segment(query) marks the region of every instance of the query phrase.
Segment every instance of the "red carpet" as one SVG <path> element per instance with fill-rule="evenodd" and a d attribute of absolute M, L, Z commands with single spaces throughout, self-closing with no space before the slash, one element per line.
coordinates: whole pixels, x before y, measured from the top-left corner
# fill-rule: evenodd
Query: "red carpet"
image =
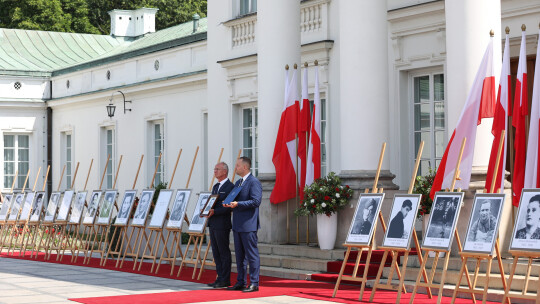
<path fill-rule="evenodd" d="M 261 286 L 259 292 L 245 294 L 238 291 L 229 291 L 222 289 L 207 289 L 201 290 L 134 295 L 69 299 L 80 303 L 95 304 L 103 304 L 112 303 L 119 304 L 160 303 L 164 304 L 220 301 L 285 295 L 320 300 L 331 301 L 341 303 L 358 303 L 359 291 L 359 286 L 341 285 L 336 298 L 332 298 L 334 284 L 319 282 L 282 279 L 273 277 L 261 276 L 260 280 Z M 44 261 L 44 254 L 40 252 L 37 261 L 54 263 L 69 264 L 78 266 L 99 268 L 161 277 L 201 283 L 208 283 L 215 280 L 215 270 L 205 270 L 200 281 L 191 279 L 193 268 L 184 268 L 179 279 L 175 276 L 169 276 L 170 269 L 169 265 L 162 265 L 158 274 L 150 273 L 151 263 L 143 263 L 141 271 L 132 271 L 133 262 L 126 261 L 123 268 L 114 268 L 116 260 L 109 260 L 106 267 L 99 267 L 99 258 L 92 258 L 89 265 L 82 265 L 83 258 L 79 257 L 76 263 L 70 263 L 71 256 L 66 255 L 63 261 L 56 261 L 56 255 L 52 255 L 50 260 Z M 373 303 L 395 303 L 397 292 L 378 290 Z M 426 295 L 418 294 L 415 299 L 415 303 L 434 303 L 435 299 L 429 299 Z M 0 257 L 30 260 L 29 253 L 25 256 L 8 256 L 3 252 Z M 371 290 L 367 288 L 363 300 L 368 302 Z M 473 303 L 469 299 L 457 299 L 455 303 Z M 410 293 L 402 295 L 402 302 L 407 302 L 410 298 Z M 450 303 L 450 298 L 443 298 L 443 303 Z"/>

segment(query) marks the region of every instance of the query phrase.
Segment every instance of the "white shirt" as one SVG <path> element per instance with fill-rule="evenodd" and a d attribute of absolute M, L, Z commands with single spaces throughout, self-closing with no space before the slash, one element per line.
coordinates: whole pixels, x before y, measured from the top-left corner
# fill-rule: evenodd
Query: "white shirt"
<path fill-rule="evenodd" d="M 225 182 L 229 180 L 228 177 L 219 182 L 218 191 L 217 189 L 218 193 L 221 187 L 222 187 Z"/>
<path fill-rule="evenodd" d="M 241 183 L 242 184 L 243 184 L 249 176 L 250 174 L 250 172 L 249 172 L 243 177 L 241 178 L 243 179 Z"/>

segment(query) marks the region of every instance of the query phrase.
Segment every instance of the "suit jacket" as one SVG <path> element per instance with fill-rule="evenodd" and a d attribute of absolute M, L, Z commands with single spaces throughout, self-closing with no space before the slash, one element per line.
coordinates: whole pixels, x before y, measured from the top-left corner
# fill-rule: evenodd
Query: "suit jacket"
<path fill-rule="evenodd" d="M 228 179 L 221 187 L 218 192 L 219 183 L 215 184 L 212 190 L 212 194 L 217 194 L 219 195 L 215 203 L 214 208 L 214 214 L 209 219 L 208 223 L 208 227 L 213 229 L 224 230 L 229 230 L 232 228 L 231 221 L 231 208 L 223 207 L 222 203 L 229 194 L 234 187 L 234 184 Z"/>
<path fill-rule="evenodd" d="M 388 235 L 386 235 L 390 238 L 402 238 L 404 231 L 403 214 L 400 210 L 396 215 L 391 221 L 388 230 Z"/>
<path fill-rule="evenodd" d="M 255 232 L 260 228 L 259 213 L 259 208 L 262 198 L 262 186 L 259 180 L 254 176 L 251 173 L 242 184 L 242 188 L 236 198 L 238 203 L 237 207 L 233 209 L 233 218 L 232 229 L 236 232 Z M 240 186 L 242 179 L 238 180 L 234 186 Z"/>

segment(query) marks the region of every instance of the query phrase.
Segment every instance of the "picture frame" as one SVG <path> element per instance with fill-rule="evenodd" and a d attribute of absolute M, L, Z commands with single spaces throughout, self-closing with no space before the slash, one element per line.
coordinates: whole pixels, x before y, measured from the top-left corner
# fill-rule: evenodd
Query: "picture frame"
<path fill-rule="evenodd" d="M 498 234 L 498 232 L 502 210 L 505 200 L 505 194 L 491 193 L 477 193 L 474 198 L 472 210 L 467 227 L 467 231 L 463 246 L 463 252 L 490 254 L 492 254 Z"/>
<path fill-rule="evenodd" d="M 148 212 L 152 203 L 152 199 L 155 191 L 154 189 L 146 189 L 141 192 L 141 197 L 137 206 L 132 222 L 132 226 L 144 227 L 146 223 L 147 215 L 148 217 Z"/>
<path fill-rule="evenodd" d="M 166 228 L 171 229 L 181 229 L 183 224 L 185 215 L 189 201 L 192 190 L 190 189 L 178 189 L 176 193 L 170 215 L 169 219 L 167 223 Z"/>
<path fill-rule="evenodd" d="M 118 191 L 116 190 L 108 190 L 104 192 L 103 201 L 101 204 L 99 211 L 100 211 L 97 220 L 97 224 L 100 225 L 109 225 L 110 223 L 118 193 Z"/>
<path fill-rule="evenodd" d="M 61 202 L 57 216 L 56 221 L 67 221 L 68 219 L 69 212 L 71 208 L 73 200 L 74 194 L 75 196 L 75 191 L 69 190 L 65 191 L 63 196 Z"/>
<path fill-rule="evenodd" d="M 155 204 L 153 213 L 148 226 L 154 228 L 162 228 L 164 224 L 166 217 L 168 213 L 172 198 L 173 198 L 174 190 L 162 189 L 159 193 L 157 200 Z"/>
<path fill-rule="evenodd" d="M 208 218 L 204 217 L 200 217 L 201 212 L 204 208 L 205 204 L 208 200 L 208 198 L 212 195 L 211 192 L 199 192 L 199 197 L 192 216 L 189 227 L 188 226 L 188 231 L 194 233 L 203 233 L 207 223 Z"/>
<path fill-rule="evenodd" d="M 76 194 L 71 213 L 69 219 L 69 223 L 72 224 L 79 224 L 81 221 L 86 201 L 86 198 L 88 194 L 88 191 L 81 191 Z"/>
<path fill-rule="evenodd" d="M 86 211 L 86 212 L 83 219 L 83 224 L 87 224 L 89 225 L 94 224 L 95 218 L 100 205 L 103 194 L 103 191 L 99 190 L 94 190 L 91 194 Z"/>
<path fill-rule="evenodd" d="M 14 197 L 10 212 L 8 217 L 8 221 L 17 221 L 19 217 L 20 212 L 25 200 L 25 193 L 20 192 L 15 194 Z"/>
<path fill-rule="evenodd" d="M 209 215 L 209 211 L 213 208 L 219 195 L 217 194 L 216 194 L 209 196 L 209 197 L 201 211 L 200 216 L 207 216 Z"/>
<path fill-rule="evenodd" d="M 9 194 L 5 194 L 4 197 L 4 203 L 3 201 L 2 206 L 0 209 L 0 221 L 4 221 L 6 220 L 8 215 L 8 210 L 9 212 L 13 199 L 13 195 L 15 195 L 11 193 Z"/>
<path fill-rule="evenodd" d="M 420 194 L 396 194 L 393 200 L 388 226 L 383 240 L 382 247 L 400 248 L 410 250 L 411 242 L 415 223 L 422 195 Z"/>
<path fill-rule="evenodd" d="M 127 190 L 124 194 L 122 201 L 122 203 L 119 208 L 119 211 L 115 220 L 114 225 L 121 226 L 125 226 L 128 222 L 132 211 L 133 205 L 137 192 L 137 190 Z"/>
<path fill-rule="evenodd" d="M 26 195 L 19 220 L 28 220 L 33 203 L 36 192 L 28 192 Z"/>
<path fill-rule="evenodd" d="M 520 200 L 510 243 L 510 250 L 533 252 L 540 252 L 540 193 L 540 189 L 523 189 Z"/>
<path fill-rule="evenodd" d="M 462 201 L 464 196 L 464 192 L 436 192 L 427 227 L 427 232 L 423 239 L 422 248 L 426 248 L 436 250 L 444 250 L 449 251 L 452 243 L 456 226 L 459 216 Z"/>
<path fill-rule="evenodd" d="M 44 222 L 53 222 L 55 218 L 57 211 L 58 204 L 60 200 L 61 196 L 61 192 L 55 191 L 57 192 L 52 192 L 50 198 L 49 197 L 49 202 L 47 206 L 46 213 L 44 218 Z"/>
<path fill-rule="evenodd" d="M 46 193 L 43 191 L 37 191 L 32 204 L 31 212 L 30 216 L 29 223 L 39 223 L 42 215 L 46 199 Z"/>
<path fill-rule="evenodd" d="M 369 245 L 372 239 L 373 231 L 377 223 L 379 213 L 385 194 L 381 193 L 374 194 L 370 193 L 366 193 L 360 195 L 346 239 L 347 244 Z"/>

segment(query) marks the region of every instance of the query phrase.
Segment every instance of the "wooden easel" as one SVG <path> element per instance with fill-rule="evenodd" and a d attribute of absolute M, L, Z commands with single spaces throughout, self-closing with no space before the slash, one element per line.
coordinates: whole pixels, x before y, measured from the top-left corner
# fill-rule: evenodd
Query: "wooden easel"
<path fill-rule="evenodd" d="M 24 200 L 23 200 L 20 205 L 14 220 L 10 220 L 11 214 L 12 209 L 7 213 L 6 226 L 8 226 L 9 234 L 8 232 L 9 238 L 9 239 L 6 245 L 4 242 L 3 244 L 8 247 L 8 253 L 7 251 L 8 256 L 13 244 L 13 238 L 17 233 L 17 226 L 19 222 L 19 217 L 21 213 L 24 206 Z M 27 183 L 30 171 L 28 169 L 27 173 L 23 187 L 20 193 L 24 193 Z M 10 209 L 14 207 L 12 202 Z M 12 200 L 16 199 L 16 195 L 12 199 Z"/>
<path fill-rule="evenodd" d="M 28 247 L 31 246 L 33 251 L 35 250 L 36 242 L 36 238 L 39 233 L 40 219 L 43 215 L 44 211 L 45 199 L 45 194 L 42 199 L 42 204 L 40 213 L 37 222 L 31 222 L 30 220 L 33 212 L 32 208 L 30 212 L 29 221 L 27 222 L 28 236 L 21 249 L 22 251 L 22 255 L 24 256 Z M 44 193 L 50 170 L 50 165 L 49 165 L 46 173 L 45 178 L 43 184 L 42 191 Z M 32 251 L 31 258 L 33 254 Z"/>
<path fill-rule="evenodd" d="M 375 217 L 372 226 L 374 224 L 372 236 L 367 245 L 353 244 L 346 243 L 342 245 L 348 248 L 347 249 L 333 293 L 332 297 L 335 298 L 341 282 L 342 280 L 356 282 L 361 282 L 361 287 L 359 299 L 362 300 L 365 287 L 367 280 L 368 271 L 372 253 L 375 246 L 375 239 L 377 224 L 377 218 L 381 225 L 384 233 L 386 230 L 386 226 L 381 212 L 379 210 L 378 216 Z M 380 174 L 386 146 L 386 143 L 383 143 L 381 151 L 378 165 L 371 193 L 383 193 L 383 188 L 377 188 L 378 181 Z M 347 264 L 350 253 L 354 247 L 358 252 L 352 276 L 348 276 L 343 274 Z M 358 277 L 357 275 L 361 260 L 361 256 L 367 249 L 367 258 L 362 277 Z M 395 266 L 399 276 L 400 276 L 399 267 L 396 262 Z M 370 193 L 369 189 L 366 188 L 364 193 Z"/>
<path fill-rule="evenodd" d="M 414 302 L 418 287 L 424 287 L 428 289 L 433 288 L 439 288 L 438 295 L 437 304 L 441 303 L 446 275 L 450 256 L 450 250 L 435 248 L 421 248 L 425 250 L 424 256 L 410 300 L 410 304 Z M 466 138 L 463 138 L 461 147 L 450 189 L 446 189 L 446 192 L 453 192 L 456 182 L 459 178 L 460 171 L 459 169 L 464 148 L 465 148 Z M 435 252 L 435 256 L 429 278 L 428 282 L 420 282 L 421 277 L 425 270 L 428 258 L 428 254 L 432 251 Z M 436 274 L 436 268 L 441 251 L 445 253 L 445 257 L 443 266 L 443 270 L 440 284 L 433 283 L 435 272 Z M 463 250 L 457 230 L 455 228 L 454 233 L 459 252 Z M 473 288 L 469 276 L 466 276 L 469 288 Z M 465 263 L 465 270 L 468 274 L 468 269 Z M 473 301 L 476 301 L 473 293 Z M 462 189 L 457 189 L 459 193 Z"/>
<path fill-rule="evenodd" d="M 127 229 L 128 223 L 120 225 L 121 224 L 113 224 L 114 227 L 113 234 L 111 237 L 111 242 L 109 244 L 109 248 L 102 263 L 102 266 L 105 266 L 109 255 L 116 254 L 117 256 L 116 263 L 116 267 L 118 267 L 124 243 L 127 237 Z M 142 163 L 144 158 L 144 154 L 141 156 L 138 168 L 133 184 L 132 189 L 135 189 L 138 177 Z M 119 238 L 113 251 L 112 247 L 113 243 L 112 241 L 115 237 L 119 227 L 120 228 L 119 235 L 118 233 Z M 131 244 L 128 243 L 127 245 L 131 251 Z"/>
<path fill-rule="evenodd" d="M 513 298 L 529 300 L 536 300 L 536 304 L 540 302 L 540 299 L 538 295 L 540 291 L 540 287 L 537 291 L 536 295 L 527 294 L 528 289 L 530 281 L 530 277 L 531 267 L 534 259 L 540 258 L 540 253 L 538 252 L 521 251 L 515 250 L 508 250 L 514 256 L 512 267 L 510 273 L 508 284 L 506 285 L 505 292 L 503 299 L 501 303 L 504 304 L 508 299 L 508 303 L 510 303 L 510 299 Z M 525 283 L 521 293 L 511 293 L 510 290 L 511 286 L 515 273 L 519 257 L 527 258 L 528 260 L 527 270 L 525 278 Z"/>
<path fill-rule="evenodd" d="M 146 232 L 146 226 L 145 228 L 146 221 L 146 217 L 144 225 L 131 225 L 132 229 L 130 234 L 127 240 L 128 245 L 132 250 L 128 252 L 127 249 L 124 253 L 120 267 L 122 267 L 126 256 L 132 257 L 134 261 L 133 268 L 131 269 L 136 270 L 137 261 L 139 254 L 143 238 L 148 242 L 149 238 Z M 149 188 L 154 188 L 154 183 L 155 177 L 161 160 L 162 154 L 160 153 L 154 172 L 152 180 Z M 132 237 L 135 231 L 137 229 L 137 234 L 133 248 L 130 247 Z M 145 215 L 148 217 L 148 214 Z M 152 202 L 149 203 L 152 204 Z M 142 264 L 142 258 L 141 261 Z"/>
<path fill-rule="evenodd" d="M 3 249 L 5 242 L 6 235 L 6 231 L 5 231 L 7 227 L 6 223 L 8 219 L 11 210 L 11 206 L 13 203 L 13 198 L 14 200 L 13 196 L 11 199 L 9 208 L 6 213 L 6 216 L 3 221 L 2 224 L 0 231 L 0 252 L 4 250 Z M 12 194 L 13 194 L 14 186 L 18 176 L 18 170 L 16 170 L 12 185 L 10 192 Z"/>
<path fill-rule="evenodd" d="M 382 247 L 382 246 L 378 248 L 384 250 L 383 256 L 375 282 L 372 288 L 371 296 L 369 301 L 372 302 L 377 288 L 398 291 L 398 294 L 396 299 L 396 303 L 399 303 L 401 298 L 402 292 L 407 293 L 404 284 L 405 275 L 406 271 L 410 248 L 400 248 Z M 417 174 L 424 145 L 424 141 L 422 141 L 420 145 L 408 192 L 408 194 L 412 194 L 416 179 Z M 394 273 L 394 269 L 392 266 L 396 265 L 398 267 L 397 259 L 400 253 L 404 253 L 400 278 L 398 272 L 399 282 L 397 288 L 391 285 Z M 379 283 L 382 275 L 386 260 L 389 252 L 391 256 L 393 256 L 389 275 L 386 284 Z M 414 228 L 412 237 L 415 244 L 419 261 L 421 263 L 423 262 L 422 253 L 419 243 L 416 231 Z M 422 274 L 425 283 L 427 281 L 427 274 L 424 268 Z M 431 289 L 428 288 L 428 295 L 431 299 Z"/>
<path fill-rule="evenodd" d="M 70 222 L 71 215 L 68 219 L 68 225 L 66 229 L 66 233 L 68 236 L 66 239 L 66 245 L 59 256 L 61 261 L 63 259 L 65 252 L 68 248 L 71 252 L 72 257 L 72 261 L 78 249 L 79 239 L 80 222 L 83 217 L 83 213 L 84 209 L 87 205 L 86 200 L 82 208 L 78 223 L 74 223 Z M 90 175 L 93 164 L 93 159 L 91 159 L 90 165 L 88 171 L 86 180 L 82 192 L 86 191 L 87 187 L 88 180 Z M 75 195 L 75 200 L 77 197 Z M 72 187 L 73 189 L 73 182 Z M 73 206 L 72 209 L 73 211 Z"/>
<path fill-rule="evenodd" d="M 169 257 L 170 253 L 167 247 L 168 238 L 166 241 L 163 235 L 163 226 L 159 227 L 147 227 L 150 231 L 150 235 L 146 243 L 142 252 L 141 257 L 139 264 L 138 271 L 140 271 L 142 266 L 143 260 L 146 258 L 152 260 L 152 264 L 150 272 L 153 272 L 156 263 L 158 259 L 158 250 L 161 243 L 163 243 L 162 256 L 165 251 Z M 171 188 L 182 151 L 180 148 L 177 158 L 169 184 L 168 189 L 170 190 Z M 150 247 L 150 242 L 154 233 L 156 233 L 154 237 L 153 242 Z M 151 253 L 146 254 L 148 248 Z M 169 214 L 166 214 L 167 219 Z M 198 149 L 195 156 L 197 156 Z M 193 171 L 193 165 L 191 169 Z M 135 261 L 136 264 L 136 258 Z"/>
<path fill-rule="evenodd" d="M 459 291 L 469 293 L 473 296 L 475 294 L 483 294 L 482 303 L 486 303 L 490 277 L 491 266 L 493 258 L 493 253 L 488 254 L 484 253 L 476 253 L 460 252 L 462 259 L 462 266 L 459 274 L 459 278 L 454 291 L 452 299 L 453 304 Z M 476 259 L 476 264 L 474 272 L 473 284 L 468 288 L 461 288 L 460 285 L 463 275 L 466 269 L 467 262 L 469 258 Z M 489 191 L 485 193 L 494 193 L 497 176 L 497 169 L 499 165 L 505 138 L 505 130 L 503 130 L 501 134 L 497 157 L 495 165 L 494 173 Z M 483 290 L 475 289 L 480 266 L 482 260 L 487 260 L 487 267 L 485 284 Z M 497 235 L 497 239 L 495 245 L 495 252 L 500 270 L 501 279 L 503 284 L 503 288 L 506 290 L 507 288 L 503 265 L 499 247 L 499 239 Z M 467 270 L 466 277 L 471 277 Z M 476 302 L 474 298 L 472 302 Z"/>

